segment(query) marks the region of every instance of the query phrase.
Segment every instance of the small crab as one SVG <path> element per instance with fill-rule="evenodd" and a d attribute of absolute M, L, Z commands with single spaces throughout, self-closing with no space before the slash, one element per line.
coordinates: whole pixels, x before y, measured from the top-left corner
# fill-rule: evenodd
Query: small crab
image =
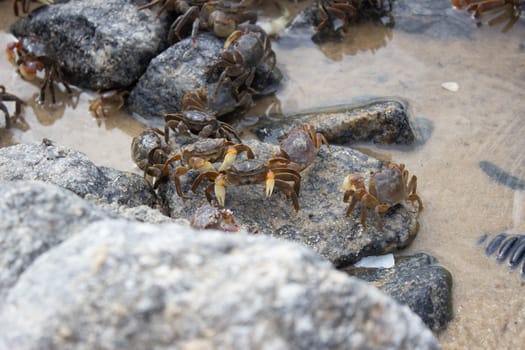
<path fill-rule="evenodd" d="M 99 120 L 106 118 L 110 109 L 120 110 L 125 104 L 125 99 L 129 93 L 128 91 L 124 90 L 108 90 L 110 91 L 99 92 L 99 97 L 95 99 L 90 101 L 89 110 L 95 117 Z"/>
<path fill-rule="evenodd" d="M 221 59 L 210 69 L 210 73 L 223 69 L 218 79 L 218 83 L 213 96 L 215 100 L 222 84 L 227 80 L 231 80 L 233 91 L 239 95 L 241 87 L 252 91 L 251 86 L 254 80 L 256 69 L 260 64 L 265 63 L 270 66 L 270 71 L 275 67 L 276 61 L 275 53 L 272 49 L 269 37 L 266 34 L 261 28 L 255 25 L 243 25 L 229 36 L 220 55 Z"/>
<path fill-rule="evenodd" d="M 192 190 L 195 194 L 200 183 L 206 178 L 212 181 L 205 189 L 205 193 L 207 200 L 211 203 L 212 199 L 211 192 L 213 189 L 219 206 L 224 206 L 226 194 L 226 187 L 231 186 L 238 186 L 265 183 L 265 192 L 266 198 L 270 197 L 275 185 L 291 198 L 295 210 L 299 212 L 298 196 L 300 189 L 300 184 L 301 176 L 297 171 L 287 165 L 290 163 L 285 159 L 273 158 L 265 162 L 260 160 L 252 159 L 237 160 L 221 171 L 217 171 L 203 172 L 197 177 L 192 185 Z M 292 186 L 289 182 L 293 182 Z"/>
<path fill-rule="evenodd" d="M 236 232 L 240 230 L 240 227 L 236 224 L 234 216 L 232 211 L 228 209 L 221 209 L 210 205 L 206 205 L 197 209 L 192 218 L 190 224 L 193 228 L 200 229 L 216 229 L 227 232 Z"/>
<path fill-rule="evenodd" d="M 342 31 L 345 32 L 352 21 L 356 20 L 358 9 L 352 0 L 319 0 L 317 5 L 321 19 L 321 23 L 317 27 L 318 32 L 323 29 L 328 25 L 333 23 L 333 17 L 339 19 L 342 23 Z"/>
<path fill-rule="evenodd" d="M 0 84 L 0 109 L 5 115 L 5 127 L 10 129 L 11 122 L 11 118 L 8 110 L 4 103 L 5 102 L 15 102 L 15 112 L 13 116 L 16 119 L 20 114 L 22 105 L 25 105 L 25 102 L 16 96 L 7 92 L 4 86 Z"/>
<path fill-rule="evenodd" d="M 44 103 L 45 99 L 45 93 L 48 86 L 51 94 L 53 104 L 56 103 L 54 84 L 56 82 L 62 83 L 69 94 L 72 95 L 72 91 L 63 76 L 61 63 L 47 54 L 48 51 L 44 42 L 38 37 L 34 36 L 22 37 L 18 42 L 12 42 L 7 44 L 6 52 L 10 62 L 15 64 L 23 78 L 30 80 L 34 80 L 38 71 L 45 71 L 44 79 L 41 85 L 39 99 L 40 103 Z"/>
<path fill-rule="evenodd" d="M 218 171 L 224 171 L 229 165 L 233 163 L 239 154 L 246 152 L 247 159 L 254 159 L 253 151 L 247 146 L 242 144 L 235 144 L 224 139 L 206 139 L 201 139 L 191 144 L 181 147 L 180 152 L 166 160 L 160 172 L 155 174 L 159 177 L 169 175 L 169 165 L 176 161 L 180 161 L 180 165 L 176 169 L 173 178 L 177 193 L 182 198 L 188 198 L 182 191 L 180 180 L 180 176 L 185 175 L 191 168 L 200 172 L 214 172 L 216 171 L 212 163 L 223 161 Z"/>
<path fill-rule="evenodd" d="M 215 114 L 207 109 L 207 97 L 205 88 L 201 88 L 187 93 L 184 97 L 182 102 L 183 110 L 181 113 L 169 114 L 164 114 L 165 122 L 165 139 L 168 143 L 170 130 L 177 130 L 181 133 L 187 131 L 197 135 L 202 138 L 213 137 L 222 137 L 231 141 L 235 139 L 240 142 L 240 137 L 232 126 L 227 123 L 218 120 Z"/>
<path fill-rule="evenodd" d="M 467 12 L 472 12 L 476 18 L 480 18 L 485 14 L 494 16 L 488 22 L 489 25 L 499 24 L 507 20 L 507 23 L 502 31 L 505 32 L 509 30 L 517 21 L 520 17 L 522 9 L 523 0 L 451 0 L 454 7 L 459 8 L 466 7 Z M 477 25 L 481 25 L 480 21 Z"/>
<path fill-rule="evenodd" d="M 371 174 L 367 190 L 362 176 L 357 174 L 350 174 L 346 176 L 343 183 L 344 195 L 344 203 L 351 202 L 345 214 L 349 216 L 357 203 L 361 203 L 361 224 L 366 227 L 366 215 L 367 209 L 374 209 L 374 214 L 379 228 L 383 231 L 383 223 L 380 214 L 385 212 L 392 207 L 405 201 L 418 202 L 417 210 L 419 211 L 423 209 L 422 201 L 416 193 L 417 181 L 416 176 L 412 176 L 408 181 L 408 172 L 405 168 L 404 164 L 397 164 L 391 163 L 386 168 Z"/>
<path fill-rule="evenodd" d="M 291 129 L 279 143 L 279 152 L 273 156 L 285 158 L 298 165 L 298 170 L 300 171 L 304 170 L 307 166 L 313 162 L 323 144 L 329 148 L 329 144 L 323 134 L 317 133 L 314 127 L 309 124 L 303 124 L 301 126 Z"/>

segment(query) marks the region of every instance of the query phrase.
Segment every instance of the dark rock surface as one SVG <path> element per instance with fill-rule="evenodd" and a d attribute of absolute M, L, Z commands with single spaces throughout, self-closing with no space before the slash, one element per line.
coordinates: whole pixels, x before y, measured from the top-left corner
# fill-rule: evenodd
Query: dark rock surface
<path fill-rule="evenodd" d="M 317 131 L 323 134 L 330 143 L 345 144 L 356 142 L 372 142 L 382 144 L 401 144 L 406 145 L 413 144 L 416 138 L 415 124 L 409 113 L 407 104 L 401 101 L 379 99 L 360 104 L 354 104 L 320 108 L 280 117 L 274 116 L 268 121 L 264 120 L 257 124 L 256 134 L 262 141 L 275 143 L 279 140 L 292 128 L 304 123 L 313 125 Z"/>
<path fill-rule="evenodd" d="M 425 253 L 419 253 L 408 256 L 396 256 L 395 261 L 395 267 L 389 269 L 361 268 L 350 267 L 345 269 L 349 274 L 369 282 L 402 304 L 407 305 L 414 312 L 419 315 L 425 324 L 434 331 L 442 331 L 453 317 L 452 302 L 452 277 L 449 271 L 439 264 L 437 259 Z"/>
<path fill-rule="evenodd" d="M 345 216 L 347 204 L 343 203 L 343 195 L 342 184 L 345 176 L 351 173 L 358 173 L 367 178 L 370 172 L 380 168 L 383 163 L 350 148 L 332 146 L 331 153 L 323 147 L 314 162 L 301 173 L 302 178 L 299 199 L 300 211 L 296 214 L 291 201 L 284 193 L 276 189 L 270 199 L 264 199 L 264 182 L 258 185 L 242 186 L 232 186 L 227 188 L 225 208 L 231 209 L 238 225 L 253 233 L 263 233 L 303 243 L 331 261 L 337 266 L 343 266 L 354 263 L 364 256 L 371 255 L 379 255 L 406 247 L 416 236 L 418 227 L 417 216 L 409 206 L 397 205 L 383 215 L 385 226 L 385 233 L 378 229 L 372 214 L 369 214 L 368 226 L 364 227 L 358 221 L 360 210 L 356 209 L 350 217 Z M 173 180 L 159 185 L 159 196 L 168 208 L 172 217 L 190 218 L 198 208 L 207 203 L 203 190 L 209 182 L 204 180 L 196 195 L 189 190 L 197 174 L 194 170 L 181 177 L 183 191 L 192 198 L 184 200 L 177 196 Z M 269 159 L 271 154 L 277 150 L 277 146 L 249 140 L 246 144 L 251 147 L 258 159 Z"/>
<path fill-rule="evenodd" d="M 439 349 L 436 340 L 418 317 L 369 285 L 333 269 L 331 265 L 309 250 L 298 245 L 269 238 L 198 231 L 179 225 L 151 225 L 114 221 L 106 221 L 91 226 L 42 256 L 29 267 L 9 293 L 0 314 L 0 348 L 21 349 L 82 349 L 105 348 L 117 349 L 146 348 L 165 349 L 170 348 L 289 349 Z"/>
<path fill-rule="evenodd" d="M 137 11 L 137 5 L 128 0 L 72 0 L 67 2 L 41 7 L 34 11 L 28 16 L 20 19 L 10 28 L 16 37 L 34 35 L 41 37 L 48 47 L 50 57 L 63 63 L 63 69 L 69 82 L 84 88 L 103 90 L 129 87 L 143 74 L 150 60 L 164 48 L 168 22 L 164 19 L 156 18 L 156 13 L 149 11 Z"/>
<path fill-rule="evenodd" d="M 90 195 L 131 207 L 141 205 L 153 206 L 157 204 L 157 198 L 147 181 L 137 174 L 119 171 L 105 167 L 98 167 L 83 154 L 64 147 L 54 145 L 51 141 L 45 140 L 40 144 L 20 144 L 0 149 L 0 180 L 39 180 L 55 184 L 71 191 L 82 197 Z"/>

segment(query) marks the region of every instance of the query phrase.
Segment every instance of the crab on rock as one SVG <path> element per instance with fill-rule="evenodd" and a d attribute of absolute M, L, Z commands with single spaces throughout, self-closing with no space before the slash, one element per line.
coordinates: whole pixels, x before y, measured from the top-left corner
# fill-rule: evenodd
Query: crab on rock
<path fill-rule="evenodd" d="M 417 181 L 417 176 L 412 176 L 409 181 L 409 175 L 403 164 L 397 164 L 391 163 L 385 168 L 375 173 L 371 173 L 367 191 L 364 179 L 360 174 L 350 174 L 346 176 L 343 183 L 344 195 L 344 203 L 350 202 L 345 215 L 349 216 L 358 202 L 361 204 L 361 225 L 366 226 L 367 209 L 374 209 L 374 213 L 377 224 L 382 231 L 383 223 L 380 214 L 386 212 L 392 207 L 405 201 L 418 202 L 417 210 L 419 211 L 423 209 L 422 201 L 416 193 Z"/>
<path fill-rule="evenodd" d="M 226 194 L 226 187 L 231 186 L 251 185 L 254 184 L 265 183 L 265 192 L 266 198 L 270 197 L 275 186 L 276 186 L 291 198 L 295 211 L 299 210 L 298 198 L 301 177 L 299 173 L 292 168 L 288 167 L 289 162 L 285 159 L 273 158 L 265 162 L 260 160 L 252 159 L 237 160 L 221 171 L 202 172 L 195 180 L 192 186 L 192 191 L 195 193 L 199 185 L 204 179 L 208 179 L 212 181 L 205 189 L 205 193 L 207 200 L 211 203 L 212 199 L 211 192 L 213 189 L 219 206 L 224 206 Z M 293 182 L 292 186 L 289 182 Z"/>

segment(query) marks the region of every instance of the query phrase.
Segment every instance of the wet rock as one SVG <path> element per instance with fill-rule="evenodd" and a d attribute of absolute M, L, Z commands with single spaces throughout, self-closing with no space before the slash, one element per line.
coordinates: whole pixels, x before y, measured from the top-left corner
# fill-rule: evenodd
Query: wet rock
<path fill-rule="evenodd" d="M 449 271 L 440 265 L 437 259 L 425 253 L 419 253 L 408 256 L 396 256 L 395 261 L 395 267 L 387 269 L 360 268 L 350 267 L 344 270 L 351 275 L 367 281 L 395 299 L 402 304 L 406 305 L 415 313 L 420 316 L 425 324 L 434 331 L 442 331 L 453 317 L 452 300 L 452 277 Z"/>
<path fill-rule="evenodd" d="M 210 73 L 210 69 L 219 61 L 224 41 L 209 33 L 202 33 L 197 36 L 198 48 L 194 47 L 191 38 L 186 38 L 175 44 L 163 52 L 152 61 L 146 71 L 132 91 L 127 101 L 128 109 L 149 125 L 158 126 L 163 124 L 162 114 L 175 113 L 182 111 L 182 98 L 188 92 L 203 87 L 207 88 L 208 109 L 219 116 L 233 112 L 239 107 L 239 103 L 232 93 L 231 84 L 227 82 L 220 87 L 216 100 L 213 98 L 219 75 Z M 271 72 L 264 64 L 257 68 L 254 84 L 254 88 L 261 94 L 274 92 L 282 77 L 279 70 L 275 68 Z"/>
<path fill-rule="evenodd" d="M 444 39 L 458 37 L 468 37 L 476 27 L 476 21 L 473 21 L 470 14 L 466 11 L 458 10 L 454 9 L 450 1 L 446 0 L 424 0 L 420 1 L 406 0 L 395 0 L 393 4 L 392 14 L 395 21 L 395 28 L 401 30 L 412 33 L 429 37 Z"/>
<path fill-rule="evenodd" d="M 365 142 L 370 141 L 381 144 L 413 144 L 416 138 L 416 134 L 409 114 L 407 105 L 401 101 L 393 100 L 374 100 L 363 104 L 355 104 L 321 108 L 281 117 L 272 116 L 271 120 L 258 122 L 256 134 L 262 141 L 276 143 L 292 128 L 304 123 L 313 125 L 317 131 L 323 134 L 330 143 L 346 144 L 354 142 Z"/>
<path fill-rule="evenodd" d="M 419 318 L 374 288 L 333 269 L 330 265 L 309 250 L 297 245 L 263 237 L 196 231 L 177 225 L 149 225 L 112 221 L 93 225 L 41 257 L 29 268 L 10 291 L 0 315 L 0 347 L 21 349 L 42 348 L 108 348 L 115 349 L 148 348 L 162 349 L 173 348 L 285 349 L 368 348 L 372 343 L 374 349 L 439 349 L 437 341 Z"/>
<path fill-rule="evenodd" d="M 70 191 L 51 184 L 47 184 L 37 181 L 0 181 L 0 232 L 0 296 L 0 300 L 3 301 L 7 292 L 16 282 L 21 274 L 39 256 L 67 239 L 90 223 L 104 219 L 117 218 L 118 216 L 85 201 Z"/>
<path fill-rule="evenodd" d="M 137 11 L 137 5 L 128 0 L 96 0 L 90 1 L 72 0 L 68 2 L 40 7 L 27 16 L 20 19 L 10 28 L 16 37 L 34 35 L 41 37 L 48 46 L 49 56 L 63 64 L 63 70 L 69 82 L 84 88 L 103 90 L 129 87 L 143 74 L 150 60 L 164 49 L 168 23 L 164 18 L 159 19 L 153 11 Z"/>
<path fill-rule="evenodd" d="M 157 198 L 148 182 L 136 174 L 119 171 L 105 167 L 98 167 L 83 154 L 70 149 L 54 145 L 50 140 L 45 140 L 40 144 L 20 144 L 0 149 L 0 180 L 39 180 L 55 184 L 71 191 L 82 197 L 90 195 L 105 199 L 109 202 L 117 202 L 131 207 L 141 205 L 153 206 L 157 204 Z"/>
<path fill-rule="evenodd" d="M 191 38 L 186 38 L 170 47 L 151 61 L 146 71 L 131 92 L 126 104 L 130 111 L 139 115 L 148 121 L 160 117 L 164 114 L 182 111 L 182 97 L 188 92 L 207 85 L 208 70 L 219 61 L 219 55 L 224 42 L 210 33 L 204 33 L 197 36 L 198 47 L 194 48 Z"/>
<path fill-rule="evenodd" d="M 368 255 L 379 255 L 406 247 L 416 236 L 418 227 L 416 214 L 407 206 L 397 205 L 383 215 L 385 226 L 384 233 L 379 229 L 370 213 L 367 228 L 358 223 L 360 209 L 355 210 L 350 217 L 344 216 L 348 205 L 343 202 L 342 184 L 345 176 L 351 173 L 358 173 L 368 178 L 370 172 L 381 168 L 382 163 L 350 148 L 331 146 L 332 150 L 328 152 L 323 146 L 314 162 L 301 173 L 302 178 L 299 199 L 300 211 L 296 214 L 291 200 L 277 188 L 269 200 L 264 198 L 264 180 L 260 185 L 240 186 L 229 186 L 227 190 L 225 207 L 232 211 L 238 225 L 253 233 L 263 233 L 303 243 L 331 261 L 337 266 L 349 265 Z M 192 198 L 184 200 L 177 196 L 173 181 L 164 182 L 159 187 L 158 193 L 165 206 L 169 208 L 171 217 L 191 218 L 197 208 L 207 203 L 203 190 L 210 183 L 204 180 L 196 195 L 189 190 L 197 174 L 192 170 L 186 175 L 181 177 L 183 191 Z M 258 159 L 268 159 L 277 150 L 277 146 L 248 140 L 246 144 L 251 147 Z"/>

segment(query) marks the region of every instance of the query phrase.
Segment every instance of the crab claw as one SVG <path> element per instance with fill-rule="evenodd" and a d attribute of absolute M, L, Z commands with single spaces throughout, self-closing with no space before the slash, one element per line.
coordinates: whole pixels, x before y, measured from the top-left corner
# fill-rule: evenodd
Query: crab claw
<path fill-rule="evenodd" d="M 275 176 L 274 172 L 270 170 L 271 171 L 268 171 L 266 178 L 266 198 L 269 198 L 273 192 L 273 190 L 275 183 Z"/>
<path fill-rule="evenodd" d="M 346 191 L 353 190 L 353 191 L 357 190 L 358 184 L 362 182 L 363 182 L 363 177 L 357 174 L 348 174 L 350 175 L 346 176 L 343 182 L 343 189 Z"/>
<path fill-rule="evenodd" d="M 15 64 L 16 60 L 16 58 L 15 51 L 17 46 L 17 42 L 11 42 L 7 44 L 6 47 L 5 51 L 8 59 L 11 64 Z"/>
<path fill-rule="evenodd" d="M 215 180 L 214 189 L 216 198 L 217 198 L 218 203 L 220 206 L 224 206 L 225 202 L 226 189 L 225 184 L 226 186 L 226 181 L 223 174 L 219 174 Z"/>
<path fill-rule="evenodd" d="M 237 154 L 237 150 L 233 147 L 229 146 L 227 149 L 226 154 L 224 158 L 224 160 L 219 169 L 219 171 L 223 171 L 227 168 L 235 161 Z"/>
<path fill-rule="evenodd" d="M 193 156 L 189 158 L 188 163 L 189 167 L 193 169 L 197 170 L 202 173 L 207 172 L 215 172 L 215 169 L 211 163 L 202 158 L 194 156 Z"/>
<path fill-rule="evenodd" d="M 19 69 L 21 74 L 23 78 L 27 80 L 31 80 L 35 79 L 37 71 L 42 69 L 42 65 L 38 62 L 24 62 L 19 65 Z"/>
<path fill-rule="evenodd" d="M 226 40 L 224 45 L 223 48 L 226 49 L 235 41 L 245 34 L 242 30 L 237 30 L 230 34 L 230 35 Z"/>

